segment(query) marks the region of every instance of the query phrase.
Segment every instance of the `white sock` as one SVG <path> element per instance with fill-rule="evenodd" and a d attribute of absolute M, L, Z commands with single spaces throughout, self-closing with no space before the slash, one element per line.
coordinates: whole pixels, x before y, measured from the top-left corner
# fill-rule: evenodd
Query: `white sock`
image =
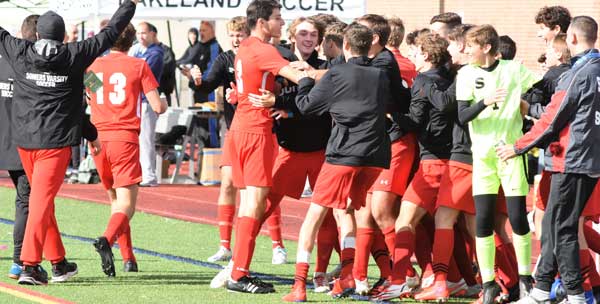
<path fill-rule="evenodd" d="M 298 250 L 296 259 L 296 263 L 306 263 L 308 264 L 310 260 L 310 257 L 311 253 L 307 251 Z"/>
<path fill-rule="evenodd" d="M 356 240 L 355 237 L 351 236 L 346 236 L 348 237 L 344 237 L 341 243 L 341 249 L 354 248 L 356 247 L 355 242 L 356 244 Z"/>

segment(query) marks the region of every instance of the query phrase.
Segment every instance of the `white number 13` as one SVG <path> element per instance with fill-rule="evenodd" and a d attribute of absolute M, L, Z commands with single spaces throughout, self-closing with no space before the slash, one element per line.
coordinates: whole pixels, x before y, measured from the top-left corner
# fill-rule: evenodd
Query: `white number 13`
<path fill-rule="evenodd" d="M 122 104 L 125 100 L 126 96 L 125 92 L 125 88 L 127 80 L 125 74 L 118 72 L 113 74 L 109 78 L 109 83 L 115 86 L 113 92 L 109 92 L 109 100 L 111 104 L 117 105 Z M 104 104 L 104 97 L 103 86 L 96 91 L 97 100 L 97 104 Z M 97 76 L 104 82 L 103 73 L 97 73 Z"/>

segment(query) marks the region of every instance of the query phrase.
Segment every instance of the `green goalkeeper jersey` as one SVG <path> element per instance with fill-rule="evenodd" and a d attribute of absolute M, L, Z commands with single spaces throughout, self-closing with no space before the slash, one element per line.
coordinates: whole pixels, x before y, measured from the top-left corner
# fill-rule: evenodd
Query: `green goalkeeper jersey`
<path fill-rule="evenodd" d="M 469 123 L 469 129 L 472 142 L 473 157 L 484 157 L 495 151 L 495 145 L 501 141 L 512 145 L 522 134 L 522 117 L 520 111 L 521 95 L 542 78 L 533 73 L 520 63 L 510 60 L 500 60 L 489 68 L 483 68 L 473 65 L 468 65 L 459 70 L 457 77 L 456 90 L 456 100 L 461 101 L 468 101 L 473 104 L 494 95 L 497 89 L 503 88 L 507 90 L 506 100 L 494 106 L 488 106 Z"/>

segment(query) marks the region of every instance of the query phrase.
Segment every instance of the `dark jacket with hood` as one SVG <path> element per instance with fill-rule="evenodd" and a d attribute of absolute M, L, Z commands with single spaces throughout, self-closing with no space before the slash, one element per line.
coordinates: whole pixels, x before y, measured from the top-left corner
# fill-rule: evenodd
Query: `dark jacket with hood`
<path fill-rule="evenodd" d="M 322 115 L 330 113 L 334 122 L 331 134 L 326 149 L 326 161 L 331 164 L 338 165 L 389 168 L 391 156 L 390 139 L 386 131 L 386 106 L 389 102 L 389 80 L 382 70 L 371 66 L 367 57 L 355 57 L 349 59 L 347 63 L 334 66 L 328 70 L 319 82 L 315 84 L 313 79 L 306 77 L 299 80 L 296 104 L 300 112 L 305 115 Z"/>
<path fill-rule="evenodd" d="M 64 44 L 58 41 L 42 39 L 34 43 L 12 37 L 7 31 L 0 27 L 0 54 L 7 59 L 15 73 L 13 105 L 12 110 L 12 140 L 17 146 L 28 149 L 50 149 L 78 145 L 81 139 L 83 115 L 81 103 L 83 99 L 84 72 L 89 65 L 106 50 L 112 46 L 135 13 L 135 4 L 131 1 L 124 1 L 107 26 L 98 34 L 82 42 Z M 88 139 L 94 140 L 98 134 L 91 134 Z M 86 126 L 95 130 L 89 121 Z"/>

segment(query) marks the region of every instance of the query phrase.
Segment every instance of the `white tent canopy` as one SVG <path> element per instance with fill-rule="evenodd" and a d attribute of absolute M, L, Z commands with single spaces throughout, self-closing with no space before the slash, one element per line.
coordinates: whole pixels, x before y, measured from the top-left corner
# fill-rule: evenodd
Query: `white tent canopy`
<path fill-rule="evenodd" d="M 140 0 L 136 13 L 136 18 L 151 19 L 155 18 L 179 20 L 188 19 L 228 19 L 234 16 L 245 15 L 245 11 L 251 0 Z M 333 14 L 342 19 L 351 19 L 364 14 L 366 10 L 366 0 L 281 0 L 282 14 L 285 19 L 293 19 L 300 16 L 307 16 L 322 13 Z M 123 0 L 49 0 L 49 8 L 54 10 L 66 19 L 75 20 L 87 19 L 91 17 L 110 17 L 116 10 Z"/>

